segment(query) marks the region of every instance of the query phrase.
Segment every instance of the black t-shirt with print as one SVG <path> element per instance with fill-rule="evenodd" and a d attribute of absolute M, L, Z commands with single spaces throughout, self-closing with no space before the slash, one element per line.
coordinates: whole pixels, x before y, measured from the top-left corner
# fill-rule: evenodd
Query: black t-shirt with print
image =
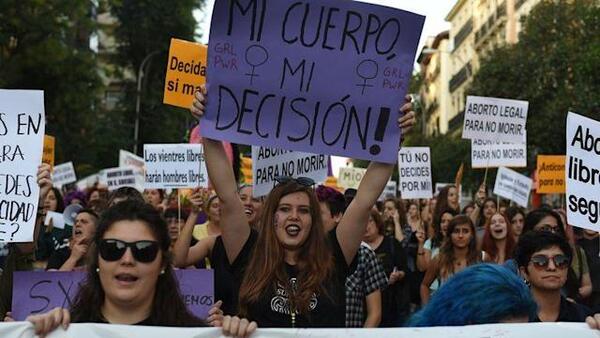
<path fill-rule="evenodd" d="M 334 270 L 330 277 L 323 286 L 325 294 L 314 294 L 310 304 L 310 310 L 308 314 L 296 314 L 294 327 L 345 327 L 345 281 L 349 271 L 334 229 L 328 233 L 328 239 L 331 247 L 334 260 Z M 283 286 L 277 285 L 276 287 L 263 293 L 258 302 L 249 306 L 249 317 L 263 327 L 292 327 L 292 321 L 286 292 Z M 286 264 L 286 268 L 292 287 L 296 284 L 298 273 L 296 267 Z"/>
<path fill-rule="evenodd" d="M 325 281 L 323 287 L 325 291 L 323 294 L 315 294 L 310 304 L 310 310 L 308 314 L 295 314 L 295 327 L 345 327 L 345 280 L 350 271 L 344 257 L 334 229 L 327 234 L 334 260 L 334 269 L 329 279 Z M 272 288 L 266 288 L 257 302 L 248 306 L 248 319 L 258 322 L 259 327 L 292 327 L 292 317 L 288 304 L 287 292 L 283 286 L 274 284 Z M 249 259 L 242 260 L 238 258 L 231 267 L 234 276 L 242 276 Z M 292 287 L 296 282 L 298 272 L 295 266 L 285 265 Z M 245 251 L 250 245 L 254 247 L 255 241 L 248 240 L 244 247 Z"/>

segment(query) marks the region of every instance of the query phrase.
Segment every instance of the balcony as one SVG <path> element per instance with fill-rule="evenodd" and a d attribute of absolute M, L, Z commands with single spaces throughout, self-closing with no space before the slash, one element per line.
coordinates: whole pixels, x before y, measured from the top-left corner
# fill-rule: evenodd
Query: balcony
<path fill-rule="evenodd" d="M 477 48 L 482 42 L 489 34 L 487 34 L 495 29 L 506 15 L 506 4 L 507 3 L 503 2 L 497 6 L 495 13 L 492 14 L 485 23 L 482 24 L 475 34 L 475 47 Z"/>
<path fill-rule="evenodd" d="M 462 67 L 460 71 L 455 74 L 451 79 L 449 83 L 449 88 L 451 93 L 459 87 L 471 76 L 472 72 L 471 63 L 469 62 Z"/>
<path fill-rule="evenodd" d="M 462 129 L 464 116 L 464 111 L 462 111 L 448 121 L 448 130 L 451 131 Z"/>
<path fill-rule="evenodd" d="M 472 32 L 473 28 L 473 24 L 472 19 L 469 19 L 463 26 L 459 31 L 454 38 L 454 49 L 456 50 L 460 45 L 469 35 Z"/>

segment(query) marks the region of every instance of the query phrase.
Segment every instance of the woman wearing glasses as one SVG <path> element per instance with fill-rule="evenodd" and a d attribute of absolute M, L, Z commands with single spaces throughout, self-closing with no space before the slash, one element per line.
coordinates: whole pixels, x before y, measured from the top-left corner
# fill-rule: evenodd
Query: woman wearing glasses
<path fill-rule="evenodd" d="M 170 261 L 169 251 L 170 239 L 166 224 L 157 211 L 150 205 L 134 201 L 126 201 L 117 204 L 104 213 L 100 222 L 90 250 L 87 278 L 85 283 L 80 288 L 70 311 L 58 308 L 46 314 L 33 316 L 27 319 L 34 324 L 37 334 L 44 334 L 54 330 L 59 324 L 66 328 L 70 322 L 85 322 L 158 326 L 172 326 L 183 327 L 204 326 L 204 322 L 191 314 L 183 303 Z M 233 321 L 228 318 L 224 327 L 224 334 L 245 335 L 256 329 L 256 324 L 234 318 Z M 235 321 L 234 333 L 229 331 Z"/>
<path fill-rule="evenodd" d="M 565 238 L 547 231 L 531 231 L 521 237 L 515 250 L 515 258 L 522 276 L 530 287 L 531 292 L 538 306 L 537 316 L 529 319 L 531 321 L 554 322 L 584 322 L 590 311 L 586 307 L 567 300 L 561 293 L 561 289 L 567 281 L 568 270 L 572 259 L 572 250 Z"/>
<path fill-rule="evenodd" d="M 568 270 L 567 281 L 563 289 L 563 293 L 570 299 L 580 302 L 591 294 L 592 288 L 591 278 L 589 273 L 589 269 L 585 255 L 573 240 L 571 247 L 572 249 L 572 257 L 571 264 Z M 559 213 L 551 209 L 541 208 L 529 212 L 526 217 L 523 230 L 523 234 L 533 231 L 541 231 L 554 233 L 559 235 L 568 241 L 569 239 L 565 230 L 564 222 Z"/>
<path fill-rule="evenodd" d="M 370 211 L 386 184 L 393 170 L 393 165 L 372 162 L 364 176 L 355 197 L 334 230 L 325 235 L 320 212 L 320 207 L 312 188 L 312 181 L 297 179 L 281 179 L 264 201 L 260 233 L 251 230 L 236 188 L 236 180 L 221 143 L 210 139 L 204 139 L 204 148 L 209 177 L 222 202 L 222 236 L 216 241 L 212 256 L 220 257 L 214 264 L 216 270 L 224 268 L 233 272 L 239 282 L 239 313 L 257 322 L 262 327 L 343 327 L 345 323 L 345 281 L 364 234 Z M 410 112 L 411 104 L 405 104 L 401 110 L 406 114 L 397 121 L 405 133 L 414 123 L 414 112 Z M 197 92 L 191 111 L 195 117 L 203 116 L 205 99 L 203 93 Z"/>

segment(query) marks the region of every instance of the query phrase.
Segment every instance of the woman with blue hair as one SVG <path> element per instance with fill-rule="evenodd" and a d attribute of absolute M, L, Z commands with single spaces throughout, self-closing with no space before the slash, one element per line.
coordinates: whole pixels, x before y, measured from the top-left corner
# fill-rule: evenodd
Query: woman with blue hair
<path fill-rule="evenodd" d="M 432 297 L 427 305 L 413 316 L 408 323 L 408 326 L 416 327 L 435 326 L 455 326 L 507 322 L 527 322 L 530 315 L 535 314 L 537 306 L 531 295 L 530 290 L 520 278 L 511 271 L 504 267 L 490 264 L 479 264 L 467 268 L 448 279 Z"/>

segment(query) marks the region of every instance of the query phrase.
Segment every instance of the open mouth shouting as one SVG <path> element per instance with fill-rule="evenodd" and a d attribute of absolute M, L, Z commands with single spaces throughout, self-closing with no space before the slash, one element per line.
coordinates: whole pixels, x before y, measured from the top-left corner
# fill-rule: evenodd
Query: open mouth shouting
<path fill-rule="evenodd" d="M 286 226 L 285 229 L 286 232 L 289 236 L 294 237 L 298 236 L 300 234 L 301 230 L 300 226 L 296 224 L 290 224 Z"/>

